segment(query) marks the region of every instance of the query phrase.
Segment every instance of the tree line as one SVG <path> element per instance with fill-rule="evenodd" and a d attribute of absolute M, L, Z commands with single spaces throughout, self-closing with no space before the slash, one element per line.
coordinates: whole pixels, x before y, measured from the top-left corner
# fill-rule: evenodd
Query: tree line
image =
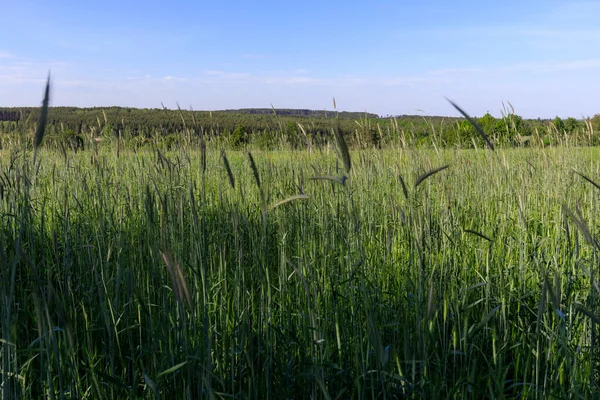
<path fill-rule="evenodd" d="M 171 147 L 176 146 L 186 139 L 207 137 L 222 141 L 232 147 L 239 147 L 250 144 L 268 148 L 283 144 L 293 148 L 324 145 L 330 141 L 334 130 L 338 130 L 353 147 L 363 148 L 391 144 L 416 145 L 430 145 L 465 148 L 483 146 L 482 139 L 470 122 L 463 118 L 445 117 L 427 117 L 415 115 L 403 115 L 391 117 L 380 117 L 374 114 L 296 109 L 248 109 L 217 111 L 201 111 L 162 109 L 141 109 L 121 107 L 102 107 L 88 108 L 66 107 L 51 107 L 48 117 L 48 134 L 59 139 L 68 139 L 71 143 L 76 135 L 78 143 L 85 138 L 115 137 L 141 144 L 160 138 Z M 589 119 L 525 119 L 513 113 L 504 113 L 499 119 L 486 112 L 484 116 L 474 119 L 487 135 L 499 144 L 509 146 L 538 145 L 554 145 L 570 140 L 582 145 L 598 144 L 595 133 L 600 130 L 600 113 Z M 34 129 L 40 114 L 39 108 L 26 107 L 22 108 L 0 108 L 0 132 L 10 135 Z"/>

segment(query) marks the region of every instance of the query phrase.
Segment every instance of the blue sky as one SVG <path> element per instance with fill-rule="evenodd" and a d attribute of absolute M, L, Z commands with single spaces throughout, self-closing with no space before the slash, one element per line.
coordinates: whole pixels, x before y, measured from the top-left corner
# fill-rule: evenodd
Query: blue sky
<path fill-rule="evenodd" d="M 488 111 L 499 117 L 503 102 L 514 105 L 516 113 L 527 117 L 590 116 L 600 112 L 600 56 L 597 50 L 600 46 L 600 1 L 506 0 L 502 2 L 470 1 L 359 1 L 235 1 L 231 0 L 113 1 L 20 0 L 3 2 L 0 50 L 0 106 L 39 106 L 47 73 L 52 71 L 53 91 L 52 105 L 157 107 L 164 106 L 210 110 L 255 107 L 331 109 L 333 96 L 340 110 L 373 112 L 382 115 L 395 114 L 458 115 L 443 97 L 452 99 L 473 115 L 479 116 Z"/>

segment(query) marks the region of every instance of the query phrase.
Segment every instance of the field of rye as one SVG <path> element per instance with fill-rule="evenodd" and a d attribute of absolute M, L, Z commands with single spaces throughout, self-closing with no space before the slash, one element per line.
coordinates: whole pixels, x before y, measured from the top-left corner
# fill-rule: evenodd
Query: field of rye
<path fill-rule="evenodd" d="M 110 143 L 80 152 L 44 149 L 40 131 L 31 133 L 35 149 L 21 143 L 0 152 L 0 216 L 1 398 L 16 398 L 256 398 L 273 399 L 294 398 L 590 398 L 598 395 L 597 299 L 600 159 L 598 148 L 488 149 L 470 150 L 391 148 L 348 152 L 341 137 L 328 148 L 297 151 L 225 151 L 214 145 L 184 147 L 168 152 L 157 148 L 134 152 Z"/>

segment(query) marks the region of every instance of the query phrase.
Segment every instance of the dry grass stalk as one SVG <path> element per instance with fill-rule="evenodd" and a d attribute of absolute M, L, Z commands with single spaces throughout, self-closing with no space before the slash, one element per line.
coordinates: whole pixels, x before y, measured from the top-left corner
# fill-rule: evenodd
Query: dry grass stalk
<path fill-rule="evenodd" d="M 169 252 L 161 252 L 161 255 L 166 266 L 172 281 L 173 290 L 178 301 L 185 306 L 187 306 L 190 311 L 193 310 L 193 302 L 190 290 L 179 263 L 177 263 Z"/>

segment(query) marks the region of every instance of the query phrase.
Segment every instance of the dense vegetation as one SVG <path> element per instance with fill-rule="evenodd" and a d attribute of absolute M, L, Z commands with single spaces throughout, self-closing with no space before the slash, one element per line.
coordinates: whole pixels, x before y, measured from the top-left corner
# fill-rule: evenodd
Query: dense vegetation
<path fill-rule="evenodd" d="M 116 107 L 92 108 L 55 107 L 49 110 L 47 133 L 50 142 L 63 141 L 71 145 L 75 135 L 86 141 L 96 138 L 119 138 L 128 146 L 138 148 L 158 140 L 166 141 L 172 147 L 181 145 L 186 138 L 210 137 L 229 147 L 239 148 L 249 144 L 254 148 L 272 150 L 281 147 L 297 149 L 324 145 L 332 139 L 331 132 L 335 129 L 339 130 L 351 147 L 364 149 L 385 146 L 415 146 L 472 148 L 485 145 L 469 122 L 462 118 L 407 116 L 380 118 L 373 114 L 323 111 L 257 109 L 218 111 L 213 112 L 159 109 L 137 109 Z M 600 130 L 600 114 L 584 120 L 554 118 L 554 120 L 525 120 L 511 110 L 502 111 L 503 118 L 495 118 L 489 113 L 475 120 L 495 142 L 505 146 L 550 145 L 567 144 L 576 146 L 598 144 L 592 132 Z M 0 108 L 0 131 L 5 133 L 1 144 L 18 133 L 34 129 L 39 117 L 39 108 Z"/>
<path fill-rule="evenodd" d="M 368 145 L 345 133 L 357 149 L 349 152 L 345 138 L 335 130 L 317 144 L 307 133 L 302 150 L 291 150 L 284 123 L 271 145 L 279 151 L 266 151 L 250 138 L 229 148 L 231 138 L 193 132 L 187 120 L 176 146 L 162 135 L 150 136 L 147 143 L 135 147 L 125 135 L 84 136 L 69 147 L 48 132 L 20 120 L 3 135 L 0 166 L 0 306 L 2 310 L 1 391 L 3 398 L 462 398 L 590 398 L 598 396 L 598 255 L 600 150 L 573 145 L 595 143 L 597 133 L 581 130 L 568 135 L 551 127 L 532 135 L 529 149 L 498 146 L 491 152 L 480 133 L 473 131 L 467 141 L 478 149 L 445 148 L 437 126 L 424 147 L 416 132 L 392 124 L 376 145 Z M 355 133 L 380 121 L 359 120 Z M 487 130 L 488 138 L 498 145 L 501 136 Z M 110 125 L 108 116 L 97 129 Z"/>

